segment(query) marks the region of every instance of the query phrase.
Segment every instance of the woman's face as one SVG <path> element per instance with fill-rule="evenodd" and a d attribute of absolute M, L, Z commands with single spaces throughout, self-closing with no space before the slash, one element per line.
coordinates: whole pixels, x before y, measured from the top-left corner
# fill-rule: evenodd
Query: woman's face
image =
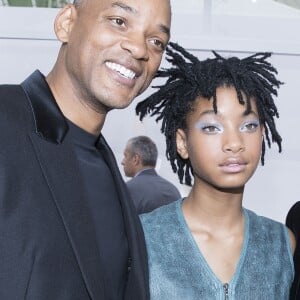
<path fill-rule="evenodd" d="M 257 108 L 254 100 L 251 100 L 251 110 L 249 114 L 245 114 L 246 106 L 240 104 L 237 97 L 236 90 L 232 87 L 219 87 L 216 92 L 217 98 L 217 114 L 213 109 L 213 101 L 200 97 L 196 100 L 193 109 L 188 115 L 186 120 L 187 130 L 178 129 L 177 134 L 177 147 L 179 155 L 184 159 L 189 158 L 194 172 L 194 184 L 201 182 L 219 189 L 232 189 L 243 188 L 246 183 L 255 171 L 260 159 L 263 134 L 263 130 L 259 120 Z"/>

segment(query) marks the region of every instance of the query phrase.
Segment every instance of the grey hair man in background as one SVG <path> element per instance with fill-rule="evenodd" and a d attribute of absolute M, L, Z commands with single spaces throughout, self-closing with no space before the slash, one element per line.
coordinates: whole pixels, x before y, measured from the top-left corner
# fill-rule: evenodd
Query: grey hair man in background
<path fill-rule="evenodd" d="M 126 183 L 138 213 L 144 213 L 149 212 L 160 206 L 165 205 L 180 198 L 180 194 L 177 188 L 170 182 L 157 174 L 155 168 L 158 156 L 158 151 L 154 142 L 148 136 L 138 136 L 130 139 L 127 143 L 124 153 L 124 157 L 121 164 L 123 165 L 125 176 L 133 178 Z"/>

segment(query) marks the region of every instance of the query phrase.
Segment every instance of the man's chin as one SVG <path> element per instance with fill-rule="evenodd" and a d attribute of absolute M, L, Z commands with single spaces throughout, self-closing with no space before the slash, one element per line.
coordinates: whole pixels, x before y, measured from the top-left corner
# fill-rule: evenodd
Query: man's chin
<path fill-rule="evenodd" d="M 121 110 L 119 109 L 124 109 L 131 105 L 131 104 L 133 101 L 133 100 L 127 103 L 122 103 L 118 105 L 116 105 L 113 107 L 108 108 L 109 110 L 116 109 Z"/>

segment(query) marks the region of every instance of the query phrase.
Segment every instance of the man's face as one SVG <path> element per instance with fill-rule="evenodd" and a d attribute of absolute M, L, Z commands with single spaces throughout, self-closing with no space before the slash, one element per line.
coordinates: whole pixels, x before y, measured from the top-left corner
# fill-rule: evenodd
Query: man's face
<path fill-rule="evenodd" d="M 89 105 L 94 109 L 101 112 L 116 108 L 123 108 L 129 105 L 134 98 L 148 87 L 160 64 L 164 49 L 169 40 L 169 32 L 171 17 L 169 0 L 82 0 L 78 7 L 73 12 L 74 18 L 66 44 L 65 59 L 67 73 L 71 80 L 72 87 L 78 99 Z"/>
<path fill-rule="evenodd" d="M 136 173 L 136 169 L 135 171 L 136 165 L 136 156 L 132 151 L 129 143 L 127 145 L 124 151 L 124 155 L 123 159 L 121 163 L 123 166 L 124 172 L 127 177 L 134 177 Z"/>

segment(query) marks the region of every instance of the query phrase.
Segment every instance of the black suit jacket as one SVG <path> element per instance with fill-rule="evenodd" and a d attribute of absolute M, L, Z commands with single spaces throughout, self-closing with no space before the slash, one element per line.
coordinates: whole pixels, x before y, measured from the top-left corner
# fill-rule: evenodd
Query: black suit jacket
<path fill-rule="evenodd" d="M 150 169 L 146 169 L 142 171 L 137 175 L 126 183 L 129 190 L 132 199 L 139 214 L 149 212 L 163 205 L 169 204 L 171 202 L 179 199 L 181 196 L 177 188 L 173 184 L 157 174 L 154 168 Z"/>
<path fill-rule="evenodd" d="M 296 240 L 296 248 L 294 254 L 295 276 L 294 281 L 292 285 L 290 296 L 290 300 L 299 300 L 300 298 L 300 202 L 296 202 L 291 208 L 288 213 L 287 216 L 286 221 L 286 225 L 291 229 L 295 236 Z"/>
<path fill-rule="evenodd" d="M 85 196 L 75 155 L 72 149 L 66 121 L 58 107 L 42 74 L 36 71 L 20 85 L 5 85 L 0 87 L 0 138 L 1 142 L 0 153 L 0 300 L 83 300 L 87 299 L 106 300 L 105 281 L 101 268 L 102 257 L 97 246 L 94 225 L 85 200 Z M 120 174 L 114 157 L 104 138 L 100 137 L 99 148 L 112 172 L 122 208 L 128 241 L 129 249 L 127 286 L 124 299 L 131 300 L 149 299 L 146 250 L 140 223 L 128 198 L 128 192 Z"/>

